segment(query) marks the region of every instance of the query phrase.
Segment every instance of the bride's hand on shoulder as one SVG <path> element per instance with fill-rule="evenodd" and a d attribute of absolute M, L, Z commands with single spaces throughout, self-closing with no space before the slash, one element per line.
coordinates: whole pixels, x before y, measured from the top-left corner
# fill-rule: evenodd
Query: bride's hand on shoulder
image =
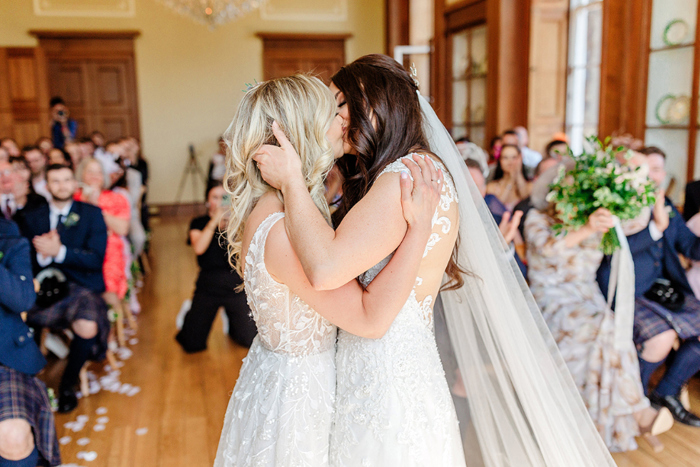
<path fill-rule="evenodd" d="M 301 160 L 295 149 L 286 136 L 275 120 L 272 126 L 272 132 L 281 146 L 269 145 L 262 145 L 253 158 L 255 160 L 263 178 L 266 182 L 274 188 L 283 191 L 289 183 L 297 181 L 304 182 L 301 166 Z"/>
<path fill-rule="evenodd" d="M 413 183 L 406 172 L 401 172 L 401 201 L 404 217 L 410 228 L 422 228 L 428 231 L 432 230 L 432 219 L 439 202 L 444 180 L 444 176 L 441 170 L 437 169 L 431 159 L 424 159 L 414 155 L 412 160 L 407 158 L 403 161 L 410 171 L 413 178 Z"/>

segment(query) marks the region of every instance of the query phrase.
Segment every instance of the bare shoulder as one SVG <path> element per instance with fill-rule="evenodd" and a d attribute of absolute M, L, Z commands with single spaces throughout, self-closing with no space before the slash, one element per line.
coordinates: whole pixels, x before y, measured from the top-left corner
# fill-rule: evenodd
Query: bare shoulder
<path fill-rule="evenodd" d="M 271 192 L 262 196 L 256 205 L 248 216 L 241 241 L 242 243 L 241 258 L 245 258 L 247 253 L 248 248 L 253 237 L 260 225 L 267 217 L 276 212 L 284 212 L 284 205 L 278 198 L 276 194 Z"/>

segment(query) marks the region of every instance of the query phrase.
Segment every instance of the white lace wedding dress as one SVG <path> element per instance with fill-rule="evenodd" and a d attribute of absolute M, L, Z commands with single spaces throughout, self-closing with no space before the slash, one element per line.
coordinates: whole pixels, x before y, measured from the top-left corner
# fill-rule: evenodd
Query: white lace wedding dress
<path fill-rule="evenodd" d="M 439 356 L 433 331 L 432 312 L 433 297 L 426 292 L 423 279 L 419 277 L 410 296 L 390 328 L 383 338 L 374 340 L 359 337 L 339 330 L 336 358 L 337 372 L 336 411 L 331 437 L 331 466 L 381 467 L 392 466 L 465 466 L 465 461 L 456 414 Z M 431 251 L 453 228 L 448 212 L 454 216 L 457 200 L 453 184 L 446 173 L 445 186 L 433 220 L 433 231 L 423 257 L 429 257 Z M 388 257 L 361 276 L 362 283 L 367 286 L 388 262 Z M 387 167 L 382 173 L 409 170 L 399 159 Z"/>
<path fill-rule="evenodd" d="M 285 215 L 280 212 L 271 215 L 261 223 L 253 237 L 246 257 L 245 274 L 245 288 L 249 304 L 259 332 L 244 361 L 228 407 L 215 462 L 215 467 L 246 466 L 328 466 L 329 450 L 329 434 L 331 427 L 336 385 L 335 356 L 336 328 L 312 309 L 284 285 L 277 282 L 270 276 L 264 264 L 265 244 L 271 227 Z"/>

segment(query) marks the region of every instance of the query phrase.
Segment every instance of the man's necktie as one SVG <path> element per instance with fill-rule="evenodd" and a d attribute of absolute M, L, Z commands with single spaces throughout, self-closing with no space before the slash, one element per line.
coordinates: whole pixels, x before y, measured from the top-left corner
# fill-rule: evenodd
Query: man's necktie
<path fill-rule="evenodd" d="M 9 198 L 5 198 L 4 203 L 3 213 L 5 218 L 8 220 L 12 220 L 12 209 L 10 205 L 10 200 Z"/>

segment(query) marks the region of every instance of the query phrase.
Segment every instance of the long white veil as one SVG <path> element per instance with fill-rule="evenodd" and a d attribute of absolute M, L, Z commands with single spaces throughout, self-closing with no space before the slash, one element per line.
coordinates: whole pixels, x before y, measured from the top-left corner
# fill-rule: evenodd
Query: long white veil
<path fill-rule="evenodd" d="M 444 315 L 444 323 L 436 305 L 436 333 L 448 381 L 452 388 L 469 466 L 499 467 L 504 466 L 598 467 L 615 465 L 584 405 L 576 386 L 518 267 L 449 134 L 425 99 L 420 97 L 430 149 L 442 159 L 453 178 L 459 199 L 460 237 L 458 264 L 469 272 L 464 275 L 465 283 L 460 289 L 441 293 Z M 455 395 L 459 372 L 462 376 L 466 398 Z M 449 335 L 439 332 L 446 328 Z"/>

